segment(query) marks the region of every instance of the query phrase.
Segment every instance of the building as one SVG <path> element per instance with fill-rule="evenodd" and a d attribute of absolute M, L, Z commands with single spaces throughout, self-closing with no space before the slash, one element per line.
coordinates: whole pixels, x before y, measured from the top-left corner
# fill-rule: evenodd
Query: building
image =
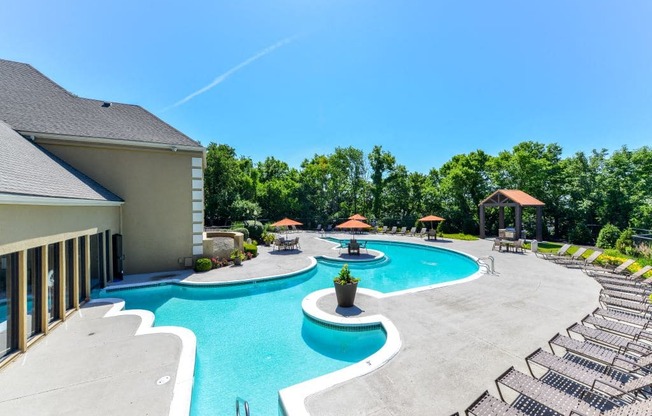
<path fill-rule="evenodd" d="M 194 256 L 202 255 L 203 209 L 203 175 L 205 148 L 139 106 L 107 102 L 78 97 L 64 89 L 27 64 L 0 60 L 0 362 L 25 349 L 90 297 L 93 289 L 100 288 L 123 272 L 128 274 L 167 271 L 191 266 Z"/>

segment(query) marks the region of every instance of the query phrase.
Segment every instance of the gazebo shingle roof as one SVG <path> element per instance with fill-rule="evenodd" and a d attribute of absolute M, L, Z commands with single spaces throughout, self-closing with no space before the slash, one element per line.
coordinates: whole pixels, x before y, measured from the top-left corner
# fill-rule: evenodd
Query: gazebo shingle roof
<path fill-rule="evenodd" d="M 484 204 L 493 200 L 497 197 L 495 196 L 502 195 L 514 202 L 522 206 L 545 206 L 545 203 L 520 190 L 514 190 L 500 189 L 491 194 L 491 195 L 479 203 L 480 205 Z"/>

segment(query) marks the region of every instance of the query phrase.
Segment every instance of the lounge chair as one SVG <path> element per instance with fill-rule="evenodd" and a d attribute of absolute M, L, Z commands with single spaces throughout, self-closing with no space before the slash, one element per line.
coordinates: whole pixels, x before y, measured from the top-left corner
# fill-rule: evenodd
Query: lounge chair
<path fill-rule="evenodd" d="M 620 322 L 624 322 L 630 325 L 642 328 L 643 329 L 647 329 L 652 326 L 652 322 L 647 318 L 637 314 L 628 313 L 623 311 L 599 308 L 596 308 L 592 313 L 593 316 L 599 317 Z"/>
<path fill-rule="evenodd" d="M 328 232 L 329 232 L 333 230 L 332 224 L 327 224 L 327 227 L 325 231 Z"/>
<path fill-rule="evenodd" d="M 650 342 L 652 346 L 652 332 L 648 331 L 647 329 L 629 324 L 603 318 L 596 316 L 588 315 L 582 319 L 582 323 L 590 325 L 596 328 L 612 332 L 632 339 L 636 341 L 643 340 Z"/>
<path fill-rule="evenodd" d="M 487 416 L 491 415 L 510 416 L 526 416 L 526 414 L 489 394 L 490 392 L 486 391 L 464 411 L 467 416 Z"/>
<path fill-rule="evenodd" d="M 410 231 L 407 234 L 411 236 L 414 236 L 416 234 L 417 228 L 418 227 L 412 227 Z"/>
<path fill-rule="evenodd" d="M 651 360 L 649 356 L 636 358 L 630 355 L 626 355 L 609 348 L 590 342 L 584 342 L 559 334 L 558 334 L 550 340 L 549 344 L 551 351 L 555 352 L 554 346 L 560 347 L 573 354 L 597 363 L 617 368 L 623 371 L 633 373 L 650 364 Z"/>
<path fill-rule="evenodd" d="M 427 235 L 427 228 L 423 227 L 422 227 L 419 232 L 415 236 L 422 238 L 423 237 L 426 235 Z"/>
<path fill-rule="evenodd" d="M 625 275 L 630 274 L 627 268 L 634 263 L 635 263 L 635 259 L 627 259 L 622 263 L 618 266 L 612 270 L 608 270 L 604 268 L 600 267 L 600 268 L 594 266 L 590 267 L 583 268 L 584 272 L 592 276 L 614 276 Z"/>
<path fill-rule="evenodd" d="M 389 232 L 388 230 L 388 234 L 396 234 L 397 230 L 397 227 L 395 226 L 393 226 Z"/>
<path fill-rule="evenodd" d="M 387 228 L 388 228 L 387 226 L 383 226 L 381 230 L 379 232 L 380 234 L 384 234 L 387 233 Z"/>
<path fill-rule="evenodd" d="M 602 288 L 600 292 L 600 296 L 621 299 L 626 300 L 643 303 L 648 303 L 649 294 L 645 293 L 638 292 L 633 292 L 618 290 L 614 290 Z M 632 289 L 637 289 L 637 287 L 633 287 L 621 286 L 622 287 Z"/>
<path fill-rule="evenodd" d="M 570 257 L 567 257 L 567 256 L 551 259 L 554 262 L 558 264 L 571 264 L 580 260 L 585 252 L 586 252 L 588 248 L 580 247 L 573 253 L 572 253 Z"/>
<path fill-rule="evenodd" d="M 606 290 L 623 292 L 648 296 L 652 293 L 652 286 L 648 285 L 625 285 L 613 284 L 608 282 L 601 282 L 602 287 Z"/>
<path fill-rule="evenodd" d="M 318 232 L 322 231 L 322 225 L 321 223 L 317 225 L 316 230 Z"/>
<path fill-rule="evenodd" d="M 407 231 L 407 227 L 403 226 L 405 227 L 402 227 L 400 231 L 399 230 L 398 234 L 405 235 Z"/>
<path fill-rule="evenodd" d="M 556 258 L 562 258 L 567 257 L 565 254 L 571 246 L 571 244 L 565 244 L 555 253 L 546 253 L 536 252 L 536 255 L 547 260 L 552 260 Z"/>
<path fill-rule="evenodd" d="M 639 301 L 634 301 L 615 298 L 601 296 L 599 299 L 600 304 L 604 307 L 609 309 L 613 309 L 622 310 L 632 313 L 636 313 L 644 315 L 649 318 L 652 311 L 652 304 L 646 303 L 642 303 Z"/>
<path fill-rule="evenodd" d="M 577 323 L 566 329 L 570 337 L 572 333 L 579 335 L 586 340 L 593 342 L 624 353 L 634 353 L 642 356 L 652 353 L 652 344 L 639 342 L 629 338 L 603 330 L 595 328 L 591 328 Z"/>
<path fill-rule="evenodd" d="M 595 250 L 586 259 L 582 259 L 572 260 L 566 263 L 565 262 L 566 267 L 573 268 L 579 268 L 584 269 L 592 264 L 596 261 L 599 256 L 603 254 L 602 251 Z"/>
<path fill-rule="evenodd" d="M 504 398 L 501 386 L 507 387 L 514 391 L 531 399 L 550 409 L 563 415 L 568 415 L 575 411 L 582 415 L 589 416 L 600 415 L 600 410 L 587 402 L 580 399 L 541 381 L 533 378 L 517 370 L 512 366 L 495 381 L 501 398 Z"/>
<path fill-rule="evenodd" d="M 545 368 L 588 387 L 591 392 L 597 390 L 613 398 L 619 398 L 622 396 L 630 394 L 636 396 L 640 395 L 640 390 L 649 387 L 652 383 L 652 373 L 638 377 L 626 376 L 627 380 L 623 383 L 622 379 L 624 374 L 620 372 L 605 373 L 578 363 L 574 361 L 551 354 L 541 349 L 539 349 L 525 359 L 533 377 L 535 376 L 530 363 L 533 363 Z"/>

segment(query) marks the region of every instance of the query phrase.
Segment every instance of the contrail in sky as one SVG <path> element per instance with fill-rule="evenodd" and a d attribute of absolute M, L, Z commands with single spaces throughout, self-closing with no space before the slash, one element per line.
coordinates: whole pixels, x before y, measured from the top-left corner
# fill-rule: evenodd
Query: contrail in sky
<path fill-rule="evenodd" d="M 197 96 L 210 90 L 223 82 L 235 73 L 259 59 L 269 54 L 279 48 L 292 42 L 296 37 L 288 37 L 260 51 L 254 55 L 220 75 L 209 84 L 194 92 L 177 102 L 163 110 L 164 111 L 184 104 Z"/>

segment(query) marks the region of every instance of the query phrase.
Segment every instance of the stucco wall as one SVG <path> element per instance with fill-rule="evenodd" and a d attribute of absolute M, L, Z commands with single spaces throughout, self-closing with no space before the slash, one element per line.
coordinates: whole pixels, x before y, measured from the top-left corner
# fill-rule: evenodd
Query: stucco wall
<path fill-rule="evenodd" d="M 193 178 L 192 159 L 204 157 L 201 151 L 195 152 L 143 149 L 120 147 L 71 145 L 66 143 L 49 143 L 41 142 L 42 146 L 72 165 L 123 199 L 125 203 L 122 207 L 122 232 L 125 258 L 124 269 L 127 274 L 151 272 L 183 268 L 183 258 L 193 257 L 193 236 L 199 231 L 199 241 L 194 242 L 201 248 L 201 231 L 197 224 L 193 224 Z M 195 209 L 201 209 L 201 214 L 194 217 L 203 219 L 203 204 L 195 203 Z"/>
<path fill-rule="evenodd" d="M 69 239 L 85 231 L 91 231 L 84 234 L 95 234 L 109 229 L 113 233 L 119 228 L 119 207 L 53 206 L 23 205 L 8 205 L 0 204 L 0 255 L 24 249 L 35 247 Z"/>

